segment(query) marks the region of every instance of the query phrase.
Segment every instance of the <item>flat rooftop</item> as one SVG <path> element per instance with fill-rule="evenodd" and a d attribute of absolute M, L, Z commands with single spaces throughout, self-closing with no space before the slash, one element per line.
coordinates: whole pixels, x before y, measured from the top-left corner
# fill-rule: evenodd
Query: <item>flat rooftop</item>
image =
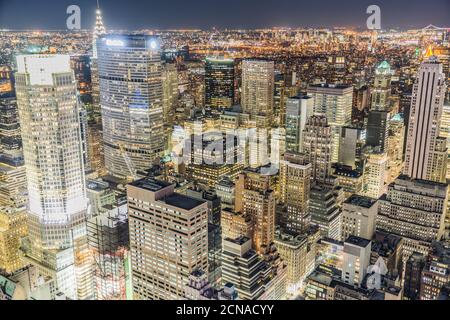
<path fill-rule="evenodd" d="M 216 186 L 230 187 L 230 188 L 235 186 L 235 184 L 230 178 L 226 177 L 225 177 L 220 180 L 219 181 Z"/>
<path fill-rule="evenodd" d="M 351 88 L 353 87 L 351 85 L 341 84 L 313 84 L 308 86 L 308 90 L 310 88 L 318 89 L 322 88 L 327 89 L 337 89 L 339 90 Z"/>
<path fill-rule="evenodd" d="M 242 245 L 249 241 L 250 239 L 248 237 L 242 236 L 240 237 L 235 239 L 227 238 L 224 240 L 235 244 Z"/>
<path fill-rule="evenodd" d="M 99 191 L 108 190 L 110 187 L 108 182 L 92 180 L 88 180 L 87 184 L 87 188 L 94 191 Z"/>
<path fill-rule="evenodd" d="M 368 197 L 357 195 L 353 195 L 344 202 L 344 203 L 353 205 L 366 208 L 371 208 L 376 202 L 376 200 Z"/>
<path fill-rule="evenodd" d="M 329 287 L 333 279 L 331 276 L 324 273 L 318 271 L 314 271 L 313 273 L 308 276 L 308 279 L 312 280 L 325 285 Z"/>
<path fill-rule="evenodd" d="M 337 166 L 333 169 L 335 169 L 335 175 L 342 176 L 344 176 L 352 178 L 358 178 L 362 176 L 362 173 L 359 171 L 348 166 Z"/>
<path fill-rule="evenodd" d="M 417 185 L 424 187 L 433 188 L 445 189 L 448 185 L 445 183 L 438 182 L 425 180 L 419 179 L 414 179 L 406 175 L 400 175 L 395 182 L 399 181 L 410 182 L 416 182 Z"/>
<path fill-rule="evenodd" d="M 288 98 L 288 99 L 299 100 L 307 100 L 312 99 L 312 97 L 305 94 L 300 94 L 293 96 Z"/>
<path fill-rule="evenodd" d="M 341 241 L 327 237 L 323 238 L 321 238 L 318 243 L 323 244 L 332 244 L 336 245 L 343 246 L 344 243 Z"/>
<path fill-rule="evenodd" d="M 205 203 L 205 201 L 201 201 L 181 194 L 175 193 L 173 193 L 173 194 L 162 199 L 165 203 L 175 207 L 181 208 L 185 210 L 191 210 Z"/>
<path fill-rule="evenodd" d="M 352 244 L 357 246 L 362 247 L 364 248 L 368 246 L 371 242 L 370 240 L 355 236 L 351 235 L 353 236 L 348 237 L 345 241 L 344 243 Z"/>
<path fill-rule="evenodd" d="M 130 183 L 131 186 L 133 186 L 148 190 L 154 192 L 156 192 L 172 185 L 173 184 L 163 181 L 157 180 L 153 178 L 144 178 Z"/>
<path fill-rule="evenodd" d="M 272 172 L 271 169 L 272 164 L 270 163 L 268 163 L 268 164 L 254 168 L 252 167 L 248 167 L 244 169 L 244 172 L 247 173 L 255 173 L 266 176 L 272 176 L 277 174 L 278 173 L 278 169 L 276 169 L 277 171 L 276 173 Z"/>
<path fill-rule="evenodd" d="M 276 230 L 275 235 L 275 242 L 281 242 L 285 244 L 286 245 L 297 247 L 303 244 L 304 242 L 307 238 L 305 235 L 300 235 L 293 232 L 286 231 L 282 232 L 281 230 Z"/>

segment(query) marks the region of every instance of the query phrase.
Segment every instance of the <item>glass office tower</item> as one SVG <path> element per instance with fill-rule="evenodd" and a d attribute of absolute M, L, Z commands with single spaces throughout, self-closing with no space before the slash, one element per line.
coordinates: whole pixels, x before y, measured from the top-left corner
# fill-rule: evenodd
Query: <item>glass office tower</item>
<path fill-rule="evenodd" d="M 228 108 L 233 105 L 234 95 L 234 77 L 235 73 L 234 66 L 234 59 L 227 59 L 219 57 L 207 57 L 205 65 L 205 106 L 215 109 Z"/>
<path fill-rule="evenodd" d="M 112 35 L 101 37 L 97 42 L 98 62 L 100 89 L 100 101 L 102 112 L 105 165 L 108 173 L 117 178 L 133 180 L 137 171 L 147 169 L 161 156 L 164 148 L 162 71 L 160 45 L 158 38 L 142 35 L 123 35 L 117 36 Z"/>

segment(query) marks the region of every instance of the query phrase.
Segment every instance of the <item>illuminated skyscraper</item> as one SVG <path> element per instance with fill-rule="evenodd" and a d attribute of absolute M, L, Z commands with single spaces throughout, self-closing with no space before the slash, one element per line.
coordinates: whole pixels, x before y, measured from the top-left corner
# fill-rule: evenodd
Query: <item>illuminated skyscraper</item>
<path fill-rule="evenodd" d="M 442 242 L 436 242 L 432 244 L 432 248 L 428 256 L 428 260 L 423 269 L 421 275 L 420 300 L 438 300 L 438 298 L 442 288 L 450 282 L 450 246 Z"/>
<path fill-rule="evenodd" d="M 421 273 L 425 266 L 426 260 L 426 256 L 415 251 L 407 260 L 405 264 L 404 287 L 404 297 L 410 300 L 418 300 L 420 294 L 421 280 Z"/>
<path fill-rule="evenodd" d="M 249 165 L 253 168 L 257 168 L 265 165 L 269 162 L 270 146 L 270 129 L 274 121 L 274 62 L 261 60 L 244 60 L 242 63 L 242 80 L 241 99 L 242 115 L 246 118 L 243 122 L 243 127 L 250 128 L 249 145 L 246 151 L 249 161 Z"/>
<path fill-rule="evenodd" d="M 230 108 L 233 104 L 234 96 L 235 80 L 234 76 L 235 72 L 234 61 L 233 59 L 229 59 L 217 57 L 207 57 L 205 65 L 205 106 L 215 109 Z"/>
<path fill-rule="evenodd" d="M 367 155 L 366 163 L 364 169 L 364 184 L 362 193 L 363 195 L 374 199 L 378 199 L 380 197 L 386 192 L 386 182 L 389 174 L 388 169 L 388 161 L 387 154 L 383 152 L 379 152 L 370 150 Z"/>
<path fill-rule="evenodd" d="M 287 92 L 285 75 L 281 71 L 275 70 L 274 83 L 274 124 L 280 126 L 284 125 L 285 121 L 286 107 L 286 99 L 289 95 L 288 90 Z"/>
<path fill-rule="evenodd" d="M 77 84 L 77 89 L 80 96 L 81 102 L 86 105 L 91 103 L 92 95 L 92 91 L 91 82 L 92 84 L 91 69 L 92 57 L 86 54 L 71 54 L 71 66 L 74 71 Z"/>
<path fill-rule="evenodd" d="M 240 212 L 244 215 L 250 215 L 254 223 L 253 236 L 253 248 L 260 253 L 273 242 L 275 229 L 275 203 L 276 205 L 275 193 L 271 188 L 271 176 L 262 173 L 262 167 L 255 169 L 248 168 L 240 175 L 236 184 L 236 211 Z"/>
<path fill-rule="evenodd" d="M 103 23 L 102 13 L 98 2 L 97 0 L 96 19 L 93 34 L 93 39 L 91 63 L 91 85 L 92 107 L 90 111 L 87 130 L 88 132 L 87 136 L 88 140 L 88 152 L 91 169 L 101 175 L 106 174 L 103 138 L 101 113 L 100 98 L 100 89 L 98 64 L 97 41 L 100 37 L 106 34 L 106 29 Z"/>
<path fill-rule="evenodd" d="M 222 283 L 233 283 L 239 293 L 239 298 L 243 300 L 277 300 L 281 299 L 285 296 L 287 284 L 287 269 L 277 253 L 274 254 L 274 246 L 272 245 L 265 250 L 266 255 L 262 256 L 252 249 L 252 240 L 243 236 L 236 239 L 226 238 L 223 243 L 222 266 Z"/>
<path fill-rule="evenodd" d="M 389 100 L 391 93 L 391 85 L 392 73 L 390 65 L 387 61 L 383 61 L 376 67 L 375 72 L 375 76 L 374 83 L 373 87 L 371 91 L 372 95 L 371 106 L 371 110 L 384 111 L 389 111 Z"/>
<path fill-rule="evenodd" d="M 25 165 L 24 167 L 22 144 L 18 111 L 16 98 L 14 92 L 13 78 L 11 68 L 0 65 L 0 273 L 9 274 L 17 271 L 22 268 L 24 264 L 21 258 L 20 245 L 20 239 L 26 236 L 28 231 L 26 209 L 27 201 Z"/>
<path fill-rule="evenodd" d="M 345 81 L 346 69 L 346 58 L 343 56 L 336 55 L 332 55 L 328 57 L 328 76 L 330 80 L 334 83 L 342 83 Z"/>
<path fill-rule="evenodd" d="M 439 135 L 447 140 L 447 150 L 448 154 L 447 169 L 447 179 L 450 179 L 450 103 L 446 103 L 443 107 L 443 111 L 441 119 L 440 131 Z"/>
<path fill-rule="evenodd" d="M 207 203 L 174 192 L 174 185 L 148 178 L 134 182 L 127 186 L 127 191 L 129 214 L 131 262 L 133 290 L 134 299 L 143 300 L 177 300 L 185 298 L 185 286 L 189 280 L 189 275 L 196 270 L 208 270 L 208 208 Z"/>
<path fill-rule="evenodd" d="M 12 95 L 4 95 L 0 94 L 0 151 L 6 156 L 11 158 L 15 158 L 22 157 L 22 146 L 19 120 L 17 106 L 16 98 Z"/>
<path fill-rule="evenodd" d="M 90 172 L 92 168 L 91 167 L 90 161 L 92 158 L 89 154 L 90 149 L 88 146 L 88 115 L 87 111 L 81 103 L 80 106 L 79 113 L 80 129 L 82 148 L 82 152 L 83 162 L 85 170 L 86 173 Z"/>
<path fill-rule="evenodd" d="M 336 177 L 336 185 L 342 188 L 344 193 L 345 200 L 354 194 L 360 194 L 363 189 L 364 179 L 363 170 L 359 169 L 353 169 L 348 166 L 337 164 L 334 169 L 333 176 Z"/>
<path fill-rule="evenodd" d="M 174 64 L 165 63 L 163 67 L 162 75 L 163 93 L 163 111 L 164 131 L 165 145 L 166 151 L 171 151 L 172 149 L 170 145 L 171 141 L 171 137 L 173 129 L 175 116 L 175 112 L 177 107 L 178 95 L 178 84 L 179 86 L 177 66 Z"/>
<path fill-rule="evenodd" d="M 446 97 L 447 102 L 450 102 L 450 51 L 450 47 L 447 43 L 447 47 L 443 46 L 434 48 L 434 54 L 439 60 L 442 63 L 443 67 L 443 71 L 446 76 L 447 86 L 447 99 Z"/>
<path fill-rule="evenodd" d="M 313 106 L 313 98 L 306 96 L 295 96 L 287 99 L 286 104 L 286 117 L 285 121 L 286 127 L 286 150 L 294 152 L 303 152 L 303 131 L 306 125 L 307 119 L 312 116 L 314 111 Z"/>
<path fill-rule="evenodd" d="M 288 152 L 285 155 L 284 161 L 281 162 L 280 174 L 281 186 L 281 194 L 282 202 L 285 206 L 285 211 L 281 214 L 283 215 L 282 224 L 285 230 L 301 234 L 306 230 L 310 222 L 310 217 L 308 209 L 312 167 L 308 160 L 308 157 L 302 154 Z"/>
<path fill-rule="evenodd" d="M 328 177 L 331 176 L 331 168 L 333 149 L 333 133 L 332 128 L 328 125 L 327 118 L 323 116 L 312 116 L 307 121 L 303 135 L 303 151 L 308 155 L 310 163 L 312 164 L 312 179 L 319 182 L 325 182 Z"/>
<path fill-rule="evenodd" d="M 294 233 L 277 230 L 275 236 L 275 244 L 280 254 L 280 256 L 287 265 L 287 272 L 288 292 L 295 293 L 301 286 L 302 282 L 308 274 L 312 272 L 315 266 L 317 250 L 317 242 L 320 238 L 319 228 L 315 227 L 311 227 L 306 232 L 301 235 Z"/>
<path fill-rule="evenodd" d="M 149 36 L 130 35 L 126 36 L 107 36 L 100 38 L 97 42 L 102 114 L 105 163 L 108 173 L 118 178 L 135 179 L 136 171 L 148 169 L 154 161 L 161 157 L 164 150 L 163 110 L 162 69 L 161 62 L 160 46 L 159 39 Z"/>
<path fill-rule="evenodd" d="M 16 97 L 13 91 L 5 91 L 6 92 L 0 93 L 0 207 L 3 206 L 11 208 L 22 208 L 26 206 L 27 199 L 26 192 L 26 185 L 25 168 L 23 158 L 23 154 L 21 134 L 19 117 Z M 12 83 L 10 87 L 13 90 Z"/>
<path fill-rule="evenodd" d="M 105 166 L 104 149 L 102 129 L 101 118 L 100 116 L 89 117 L 87 129 L 87 148 L 88 146 L 87 154 L 89 157 L 89 161 L 91 169 L 96 172 L 101 176 L 106 174 Z"/>
<path fill-rule="evenodd" d="M 242 85 L 241 102 L 243 113 L 250 114 L 252 119 L 255 116 L 263 116 L 271 118 L 273 114 L 274 102 L 274 61 L 252 60 L 244 60 L 242 64 Z"/>
<path fill-rule="evenodd" d="M 366 145 L 375 148 L 379 147 L 382 152 L 384 152 L 387 150 L 388 132 L 389 113 L 386 111 L 380 111 L 374 110 L 369 112 L 367 126 L 367 132 Z"/>
<path fill-rule="evenodd" d="M 94 112 L 101 115 L 100 98 L 99 76 L 98 71 L 98 55 L 97 40 L 102 36 L 106 34 L 106 29 L 103 23 L 102 13 L 100 9 L 99 3 L 97 0 L 96 20 L 93 35 L 93 41 L 91 66 L 92 98 Z"/>
<path fill-rule="evenodd" d="M 390 119 L 389 123 L 387 145 L 387 149 L 388 163 L 389 171 L 388 184 L 392 182 L 401 174 L 403 167 L 403 157 L 405 130 L 405 126 L 403 117 L 399 113 Z"/>
<path fill-rule="evenodd" d="M 222 209 L 230 208 L 234 208 L 235 196 L 235 187 L 234 183 L 232 179 L 228 177 L 224 177 L 216 184 L 214 188 L 215 188 L 217 196 L 221 199 L 221 203 Z"/>
<path fill-rule="evenodd" d="M 24 264 L 21 258 L 20 247 L 20 240 L 27 235 L 27 224 L 26 209 L 25 207 L 19 208 L 12 208 L 0 207 L 0 274 L 9 274 L 17 271 L 22 268 Z"/>
<path fill-rule="evenodd" d="M 441 182 L 445 182 L 445 171 L 443 165 L 446 169 L 446 143 L 438 136 L 440 132 L 440 123 L 446 91 L 445 78 L 443 71 L 442 65 L 435 56 L 430 56 L 420 67 L 417 81 L 414 85 L 413 90 L 413 95 L 410 112 L 409 125 L 407 133 L 406 155 L 404 173 L 413 178 Z"/>
<path fill-rule="evenodd" d="M 311 224 L 319 227 L 320 233 L 322 237 L 326 237 L 337 240 L 340 240 L 341 232 L 341 221 L 340 217 L 343 198 L 343 192 L 342 188 L 321 184 L 312 185 L 310 192 L 309 213 L 311 217 Z"/>
<path fill-rule="evenodd" d="M 26 176 L 24 162 L 22 158 L 12 158 L 4 157 L 0 159 L 0 206 L 19 208 L 21 207 L 25 207 L 27 202 L 26 180 Z"/>
<path fill-rule="evenodd" d="M 341 240 L 353 236 L 361 237 L 367 239 L 372 239 L 375 233 L 375 225 L 378 205 L 374 199 L 356 195 L 353 195 L 345 201 L 342 208 L 341 221 Z"/>
<path fill-rule="evenodd" d="M 87 203 L 78 108 L 74 75 L 70 67 L 70 57 L 63 55 L 25 55 L 17 57 L 18 73 L 16 74 L 17 96 L 20 120 L 22 124 L 22 134 L 26 171 L 28 183 L 29 213 L 29 245 L 26 251 L 26 258 L 29 263 L 37 265 L 41 273 L 56 279 L 58 288 L 71 299 L 87 299 L 92 295 L 90 273 L 87 259 L 86 226 Z"/>
<path fill-rule="evenodd" d="M 224 133 L 211 132 L 196 136 L 194 134 L 191 139 L 191 161 L 188 166 L 187 171 L 193 179 L 201 184 L 208 185 L 212 187 L 218 183 L 224 176 L 233 179 L 243 170 L 244 166 L 242 159 L 242 148 L 236 136 L 228 135 Z M 218 152 L 210 152 L 213 150 Z"/>
<path fill-rule="evenodd" d="M 332 143 L 333 149 L 331 161 L 334 162 L 338 162 L 339 154 L 340 133 L 342 128 L 351 124 L 353 96 L 353 87 L 351 86 L 340 84 L 321 84 L 319 85 L 312 85 L 307 88 L 307 92 L 309 96 L 312 96 L 314 103 L 314 113 L 317 115 L 321 115 L 326 116 L 328 123 L 332 129 L 333 138 Z"/>
<path fill-rule="evenodd" d="M 209 280 L 212 284 L 216 284 L 219 282 L 221 275 L 221 261 L 220 257 L 222 248 L 221 211 L 221 200 L 213 190 L 209 189 L 194 188 L 186 190 L 187 196 L 207 203 L 208 209 L 208 269 L 207 271 Z"/>
<path fill-rule="evenodd" d="M 356 169 L 361 170 L 363 166 L 362 155 L 363 157 L 363 148 L 366 142 L 366 130 L 361 128 L 355 127 L 343 127 L 341 131 L 340 143 L 339 152 L 339 164 L 353 168 L 351 169 Z"/>

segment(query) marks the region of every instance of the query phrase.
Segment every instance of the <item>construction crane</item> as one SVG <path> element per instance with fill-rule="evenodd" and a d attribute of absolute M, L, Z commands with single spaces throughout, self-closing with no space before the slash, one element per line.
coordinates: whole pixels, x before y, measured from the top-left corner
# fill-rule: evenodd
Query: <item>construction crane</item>
<path fill-rule="evenodd" d="M 123 157 L 133 180 L 138 180 L 138 178 L 136 170 L 122 143 L 119 143 L 119 147 L 121 154 Z"/>

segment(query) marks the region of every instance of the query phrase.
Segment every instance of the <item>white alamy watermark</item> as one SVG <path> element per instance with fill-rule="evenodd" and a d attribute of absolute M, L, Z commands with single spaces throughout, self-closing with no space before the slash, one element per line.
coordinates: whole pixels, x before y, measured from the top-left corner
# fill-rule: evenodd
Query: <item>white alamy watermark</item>
<path fill-rule="evenodd" d="M 172 137 L 172 149 L 171 156 L 174 161 L 179 164 L 183 163 L 187 165 L 229 165 L 240 164 L 253 167 L 264 166 L 260 169 L 265 174 L 275 174 L 279 169 L 282 140 L 284 140 L 285 136 L 282 129 L 251 128 L 219 130 L 211 130 L 203 131 L 202 122 L 195 122 L 192 128 L 187 129 L 179 126 L 175 127 Z"/>
<path fill-rule="evenodd" d="M 371 30 L 380 30 L 381 28 L 381 8 L 377 5 L 371 5 L 367 8 L 366 13 L 370 15 L 367 20 L 366 24 L 368 29 Z"/>
<path fill-rule="evenodd" d="M 69 30 L 80 30 L 81 28 L 81 10 L 79 6 L 77 5 L 71 5 L 67 7 L 66 14 L 70 16 L 68 16 L 66 21 L 66 25 Z"/>

